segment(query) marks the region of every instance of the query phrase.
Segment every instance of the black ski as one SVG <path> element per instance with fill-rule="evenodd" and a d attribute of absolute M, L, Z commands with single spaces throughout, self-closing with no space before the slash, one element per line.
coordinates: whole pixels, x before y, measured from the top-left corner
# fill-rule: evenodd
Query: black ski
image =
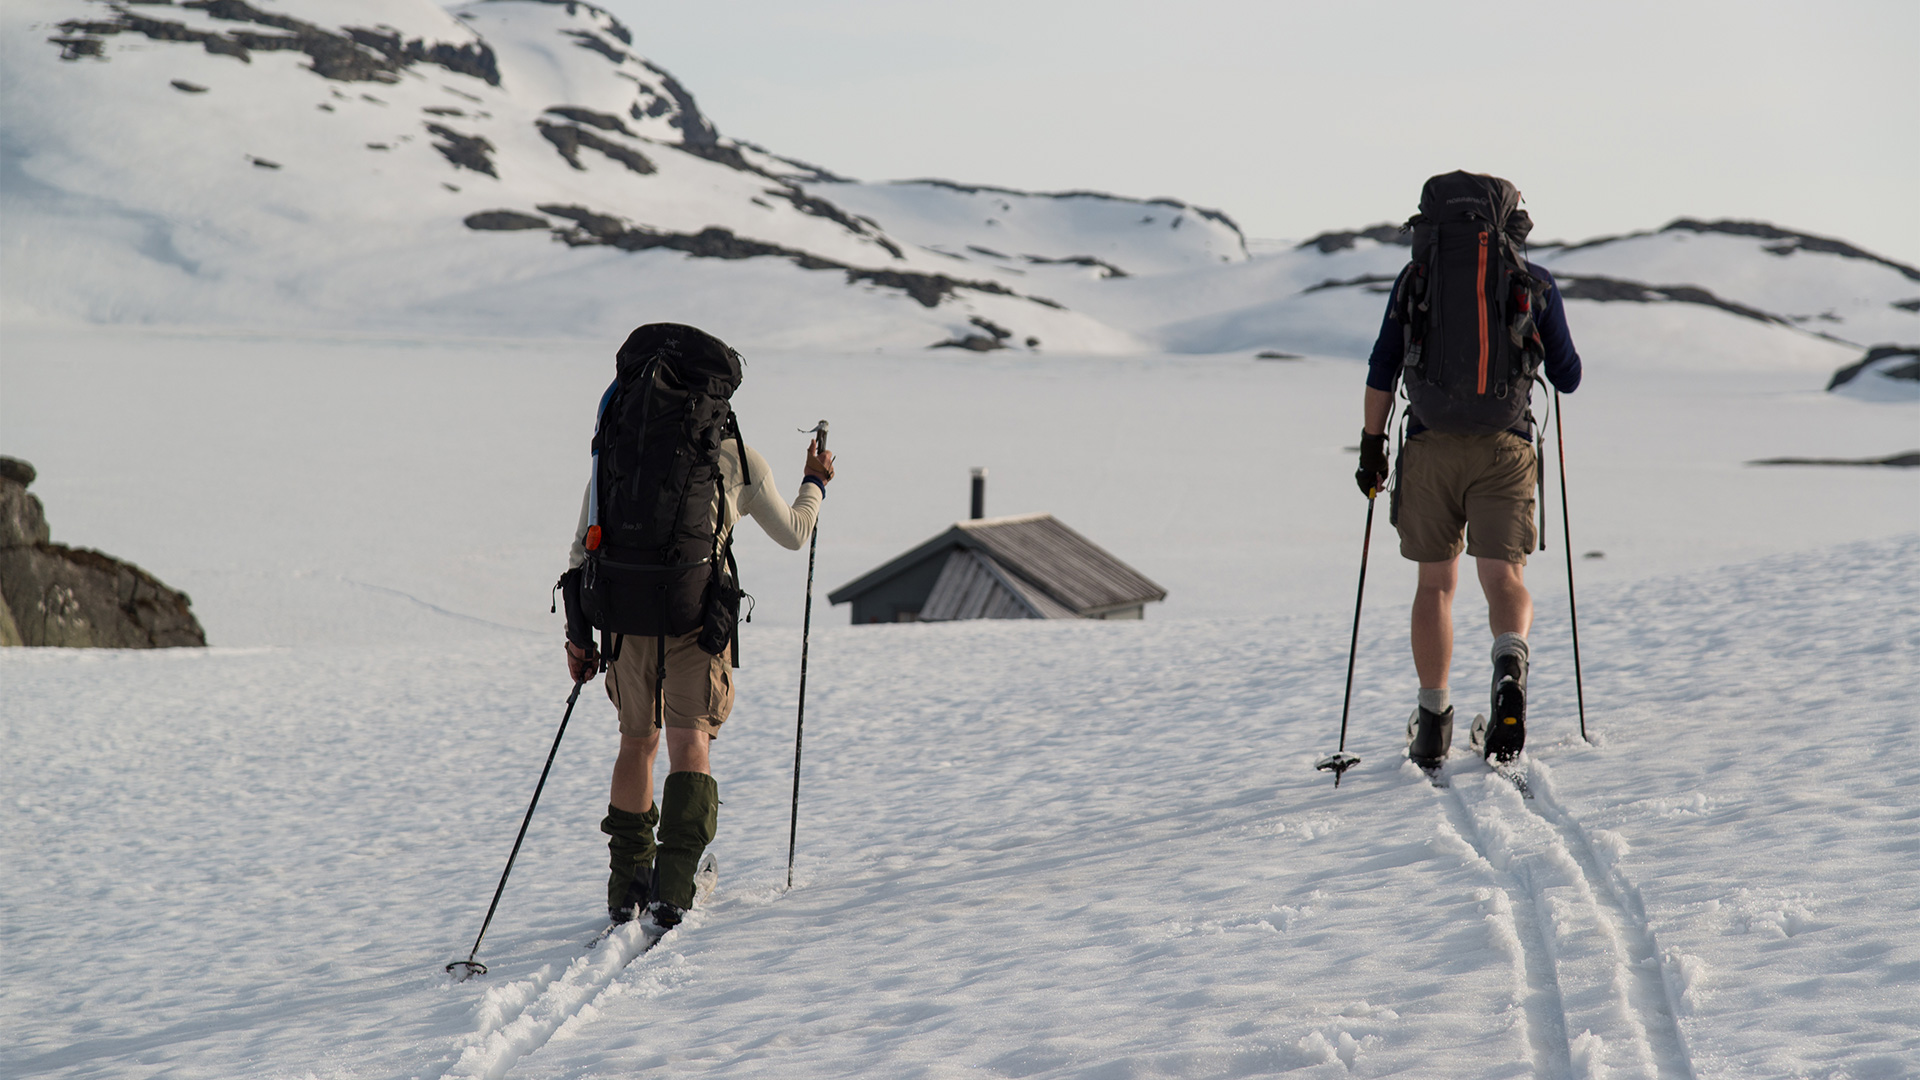
<path fill-rule="evenodd" d="M 1489 760 L 1488 764 L 1494 773 L 1514 786 L 1523 797 L 1530 800 L 1535 798 L 1530 786 L 1524 767 L 1514 762 L 1502 763 Z"/>
<path fill-rule="evenodd" d="M 695 888 L 694 905 L 698 906 L 712 893 L 717 885 L 717 862 L 712 854 L 708 853 L 703 858 L 694 878 Z M 668 931 L 658 927 L 642 914 L 644 942 L 636 957 L 643 955 L 659 943 Z M 590 951 L 596 949 L 614 933 L 626 924 L 611 922 L 586 943 L 585 948 Z"/>
<path fill-rule="evenodd" d="M 1534 799 L 1524 765 L 1520 764 L 1517 757 L 1504 761 L 1491 757 L 1485 757 L 1486 764 L 1497 775 L 1512 785 L 1526 799 Z M 1485 755 L 1484 741 L 1487 724 L 1485 714 L 1476 714 L 1470 732 L 1470 746 L 1476 754 Z"/>

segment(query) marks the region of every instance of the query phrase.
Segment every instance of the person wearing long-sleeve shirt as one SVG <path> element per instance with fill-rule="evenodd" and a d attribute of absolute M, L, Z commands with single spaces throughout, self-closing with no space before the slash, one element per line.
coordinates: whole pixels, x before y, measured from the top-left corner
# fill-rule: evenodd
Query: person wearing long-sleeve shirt
<path fill-rule="evenodd" d="M 733 709 L 735 690 L 729 649 L 722 645 L 716 655 L 703 646 L 703 629 L 678 635 L 621 637 L 604 664 L 607 694 L 617 711 L 621 742 L 612 772 L 609 807 L 600 829 L 609 836 L 608 914 L 614 923 L 627 922 L 642 912 L 661 930 L 672 928 L 694 901 L 697 863 L 718 829 L 719 794 L 711 768 L 711 744 Z M 814 442 L 808 446 L 798 493 L 790 505 L 784 501 L 765 458 L 738 438 L 727 437 L 717 451 L 716 553 L 725 548 L 737 524 L 750 517 L 777 544 L 796 551 L 812 536 L 834 468 L 833 455 Z M 649 337 L 707 356 L 731 354 L 718 340 L 690 327 L 659 324 L 639 329 L 629 343 Z M 571 545 L 569 574 L 577 576 L 600 538 L 593 511 L 597 478 L 589 481 Z M 592 678 L 604 666 L 587 633 L 570 634 L 566 646 L 569 673 L 577 684 Z M 656 801 L 654 774 L 658 750 L 665 741 L 670 769 Z"/>
<path fill-rule="evenodd" d="M 1391 504 L 1402 556 L 1418 564 L 1418 580 L 1411 618 L 1411 646 L 1419 685 L 1418 702 L 1408 722 L 1409 757 L 1428 770 L 1440 769 L 1451 742 L 1453 711 L 1448 685 L 1453 643 L 1452 605 L 1458 582 L 1458 558 L 1463 550 L 1474 557 L 1477 576 L 1488 603 L 1494 673 L 1487 725 L 1473 731 L 1472 748 L 1498 761 L 1518 755 L 1525 738 L 1525 693 L 1532 600 L 1523 580 L 1526 557 L 1538 541 L 1535 518 L 1539 462 L 1533 446 L 1533 416 L 1525 409 L 1511 428 L 1486 435 L 1432 430 L 1412 407 L 1397 470 L 1391 469 L 1386 447 L 1396 383 L 1403 376 L 1407 335 L 1397 313 L 1411 264 L 1397 281 L 1369 361 L 1364 398 L 1361 463 L 1355 479 L 1370 499 L 1386 487 L 1390 470 L 1395 476 Z M 1543 351 L 1542 371 L 1555 389 L 1570 394 L 1581 383 L 1582 365 L 1568 329 L 1562 297 L 1549 271 L 1529 262 L 1525 270 L 1544 285 L 1544 297 L 1533 317 Z"/>

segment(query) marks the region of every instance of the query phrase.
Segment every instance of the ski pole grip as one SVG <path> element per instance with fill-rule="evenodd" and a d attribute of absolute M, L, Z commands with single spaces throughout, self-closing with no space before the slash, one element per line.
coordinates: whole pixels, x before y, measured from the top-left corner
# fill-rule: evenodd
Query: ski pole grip
<path fill-rule="evenodd" d="M 826 451 L 829 425 L 827 420 L 821 419 L 814 430 L 816 447 L 821 452 Z"/>

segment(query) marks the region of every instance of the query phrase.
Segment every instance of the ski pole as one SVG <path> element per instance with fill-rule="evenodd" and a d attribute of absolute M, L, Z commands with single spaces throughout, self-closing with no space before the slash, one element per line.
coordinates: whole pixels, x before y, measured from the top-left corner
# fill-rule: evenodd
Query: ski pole
<path fill-rule="evenodd" d="M 467 960 L 450 962 L 444 969 L 451 974 L 456 967 L 463 969 L 456 981 L 465 981 L 475 975 L 487 973 L 487 966 L 474 959 L 499 903 L 515 860 L 520 849 L 574 707 L 585 679 L 576 680 L 540 778 L 526 812 L 480 931 Z"/>
<path fill-rule="evenodd" d="M 797 840 L 797 819 L 801 772 L 802 741 L 810 627 L 811 603 L 817 547 L 818 519 L 817 514 L 810 537 L 808 571 L 803 619 L 803 641 L 800 668 L 790 820 L 789 855 L 787 867 L 787 888 L 791 890 Z M 823 454 L 826 450 L 829 422 L 822 419 L 813 430 L 815 451 Z"/>
<path fill-rule="evenodd" d="M 1341 722 L 1339 749 L 1337 753 L 1319 761 L 1315 768 L 1334 772 L 1336 789 L 1344 772 L 1360 762 L 1360 757 L 1345 752 L 1344 747 L 1347 734 L 1357 647 L 1358 634 L 1370 546 L 1371 530 L 1377 492 L 1369 492 L 1365 531 L 1348 666 Z"/>
<path fill-rule="evenodd" d="M 1577 606 L 1575 602 L 1573 565 L 1574 553 L 1570 532 L 1564 446 L 1564 431 L 1561 416 L 1560 393 L 1556 390 L 1554 394 L 1554 409 L 1563 510 L 1563 536 L 1566 542 L 1570 619 L 1576 680 L 1576 689 L 1581 735 L 1584 741 L 1591 742 L 1587 732 L 1584 711 L 1584 697 L 1577 625 Z"/>

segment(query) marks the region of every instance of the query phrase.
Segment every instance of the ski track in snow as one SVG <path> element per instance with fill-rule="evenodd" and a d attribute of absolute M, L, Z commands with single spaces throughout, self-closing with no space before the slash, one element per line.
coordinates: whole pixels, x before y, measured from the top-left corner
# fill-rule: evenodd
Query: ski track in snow
<path fill-rule="evenodd" d="M 1457 761 L 1448 767 L 1449 786 L 1435 793 L 1447 806 L 1447 824 L 1509 896 L 1496 912 L 1518 949 L 1516 1003 L 1525 1018 L 1536 1076 L 1631 1080 L 1675 1080 L 1694 1077 L 1655 937 L 1636 888 L 1607 857 L 1584 826 L 1554 798 L 1551 768 L 1531 761 L 1526 771 L 1534 799 L 1525 799 L 1503 776 Z"/>
<path fill-rule="evenodd" d="M 616 995 L 627 988 L 615 985 L 629 968 L 644 957 L 671 958 L 670 932 L 655 939 L 648 936 L 641 921 L 635 920 L 611 932 L 592 948 L 575 957 L 557 979 L 550 964 L 522 979 L 487 989 L 479 1009 L 480 1027 L 444 1076 L 464 1080 L 500 1080 L 519 1062 L 577 1023 L 590 1023 L 598 1014 L 597 1003 L 612 989 Z M 688 912 L 681 925 L 690 931 L 706 921 L 706 913 L 698 909 Z M 698 885 L 702 901 L 711 893 L 712 881 Z"/>
<path fill-rule="evenodd" d="M 589 1022 L 597 1012 L 595 1005 L 633 961 L 651 952 L 641 922 L 635 921 L 609 935 L 598 947 L 574 958 L 558 978 L 553 977 L 551 964 L 523 979 L 486 989 L 480 1009 L 481 1024 L 472 1041 L 444 1076 L 475 1080 L 500 1080 L 524 1057 L 539 1050 L 572 1022 Z M 689 917 L 683 925 L 698 925 L 698 915 Z"/>

